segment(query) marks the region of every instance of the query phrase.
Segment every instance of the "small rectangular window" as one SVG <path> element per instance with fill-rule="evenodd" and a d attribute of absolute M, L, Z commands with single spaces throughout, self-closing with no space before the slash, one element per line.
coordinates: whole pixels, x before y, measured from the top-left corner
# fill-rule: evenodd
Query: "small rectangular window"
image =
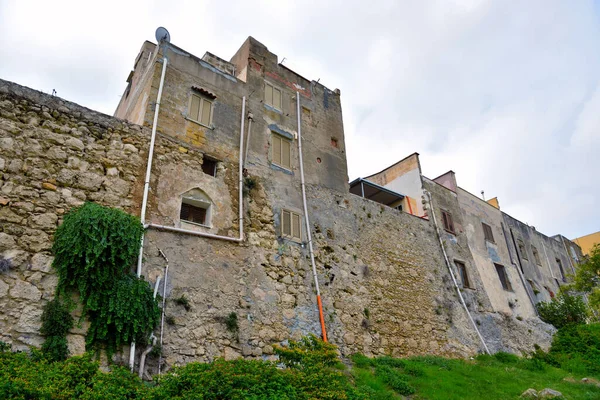
<path fill-rule="evenodd" d="M 207 209 L 189 204 L 185 203 L 181 203 L 180 219 L 182 220 L 198 224 L 205 225 L 206 223 Z"/>
<path fill-rule="evenodd" d="M 442 210 L 442 217 L 444 228 L 447 232 L 454 233 L 454 227 L 452 218 L 451 214 L 447 212 Z"/>
<path fill-rule="evenodd" d="M 202 168 L 203 172 L 208 175 L 212 176 L 216 176 L 217 162 L 217 161 L 204 157 L 203 159 Z"/>
<path fill-rule="evenodd" d="M 281 222 L 282 236 L 289 237 L 297 240 L 301 240 L 301 219 L 299 214 L 292 211 L 286 210 L 282 210 L 281 215 Z"/>
<path fill-rule="evenodd" d="M 270 84 L 265 82 L 265 103 L 279 110 L 283 109 L 282 108 L 282 94 L 281 90 L 275 87 Z"/>
<path fill-rule="evenodd" d="M 556 258 L 556 263 L 557 263 L 561 274 L 562 280 L 563 282 L 567 282 L 566 276 L 560 259 Z M 558 282 L 557 283 L 558 285 Z"/>
<path fill-rule="evenodd" d="M 459 274 L 461 278 L 462 286 L 465 288 L 472 288 L 468 275 L 466 268 L 466 266 L 463 262 L 457 261 L 455 259 L 455 264 L 458 270 Z"/>
<path fill-rule="evenodd" d="M 495 243 L 493 234 L 492 229 L 490 226 L 484 223 L 482 223 L 482 225 L 484 233 L 485 240 L 492 243 Z"/>
<path fill-rule="evenodd" d="M 541 260 L 538 252 L 536 247 L 534 246 L 532 246 L 532 250 L 535 262 L 536 262 L 536 264 L 541 266 Z"/>
<path fill-rule="evenodd" d="M 504 290 L 508 291 L 512 291 L 512 287 L 508 278 L 505 267 L 502 265 L 498 264 L 494 264 L 498 275 L 502 286 Z"/>
<path fill-rule="evenodd" d="M 189 111 L 188 118 L 209 127 L 212 121 L 212 101 L 202 96 L 192 93 L 191 95 Z"/>
<path fill-rule="evenodd" d="M 277 165 L 287 169 L 291 169 L 291 141 L 277 134 L 272 133 L 272 162 Z"/>
<path fill-rule="evenodd" d="M 528 257 L 526 251 L 525 246 L 522 240 L 518 239 L 518 246 L 520 255 L 523 260 L 528 260 Z"/>

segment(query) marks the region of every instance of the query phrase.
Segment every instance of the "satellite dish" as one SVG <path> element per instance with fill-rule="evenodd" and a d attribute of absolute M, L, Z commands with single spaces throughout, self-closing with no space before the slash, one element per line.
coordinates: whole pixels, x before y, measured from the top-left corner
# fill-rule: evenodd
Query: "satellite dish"
<path fill-rule="evenodd" d="M 155 37 L 158 43 L 163 42 L 161 41 L 170 42 L 170 35 L 166 28 L 162 27 L 158 27 L 155 33 Z"/>

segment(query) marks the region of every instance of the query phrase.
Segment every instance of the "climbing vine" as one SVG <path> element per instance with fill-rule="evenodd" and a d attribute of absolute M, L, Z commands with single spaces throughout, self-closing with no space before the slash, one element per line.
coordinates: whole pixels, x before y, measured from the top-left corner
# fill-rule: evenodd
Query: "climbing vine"
<path fill-rule="evenodd" d="M 68 309 L 57 297 L 47 303 L 44 307 L 41 318 L 42 324 L 40 332 L 46 339 L 42 346 L 42 353 L 51 361 L 64 361 L 69 355 L 67 339 L 67 333 L 73 326 L 73 318 L 70 314 Z"/>
<path fill-rule="evenodd" d="M 61 226 L 57 229 L 52 249 L 55 256 L 53 264 L 59 279 L 56 291 L 56 301 L 64 300 L 67 305 L 75 306 L 72 294 L 76 294 L 83 307 L 82 319 L 88 316 L 90 323 L 86 339 L 86 346 L 88 350 L 105 348 L 109 356 L 121 346 L 132 341 L 144 343 L 160 319 L 160 309 L 147 282 L 134 276 L 131 272 L 132 265 L 139 251 L 143 228 L 138 218 L 116 209 L 105 207 L 92 203 L 85 204 L 67 213 Z"/>

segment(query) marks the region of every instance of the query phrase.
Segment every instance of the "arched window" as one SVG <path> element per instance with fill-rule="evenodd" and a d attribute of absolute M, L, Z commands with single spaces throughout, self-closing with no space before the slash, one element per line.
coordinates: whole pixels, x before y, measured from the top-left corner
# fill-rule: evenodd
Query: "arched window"
<path fill-rule="evenodd" d="M 212 202 L 211 200 L 202 189 L 195 188 L 186 192 L 182 196 L 180 215 L 180 220 L 184 222 L 206 226 L 211 226 Z"/>

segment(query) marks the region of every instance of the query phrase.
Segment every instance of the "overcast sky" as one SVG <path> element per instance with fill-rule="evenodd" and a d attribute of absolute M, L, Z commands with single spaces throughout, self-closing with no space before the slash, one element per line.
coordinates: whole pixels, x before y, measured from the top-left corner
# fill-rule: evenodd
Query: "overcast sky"
<path fill-rule="evenodd" d="M 560 233 L 571 238 L 600 230 L 600 1 L 559 0 L 497 1 L 470 0 L 358 1 L 302 0 L 293 4 L 282 1 L 71 1 L 0 1 L 0 77 L 49 93 L 54 88 L 60 97 L 112 115 L 126 85 L 125 80 L 144 40 L 154 40 L 154 30 L 161 25 L 169 29 L 173 43 L 201 57 L 206 50 L 228 60 L 247 37 L 252 35 L 285 61 L 285 65 L 306 77 L 341 90 L 350 178 L 369 176 L 415 151 L 420 153 L 424 174 L 432 179 L 452 168 L 461 187 L 477 195 L 484 189 L 487 199 L 498 195 L 502 210 L 549 235 Z"/>

